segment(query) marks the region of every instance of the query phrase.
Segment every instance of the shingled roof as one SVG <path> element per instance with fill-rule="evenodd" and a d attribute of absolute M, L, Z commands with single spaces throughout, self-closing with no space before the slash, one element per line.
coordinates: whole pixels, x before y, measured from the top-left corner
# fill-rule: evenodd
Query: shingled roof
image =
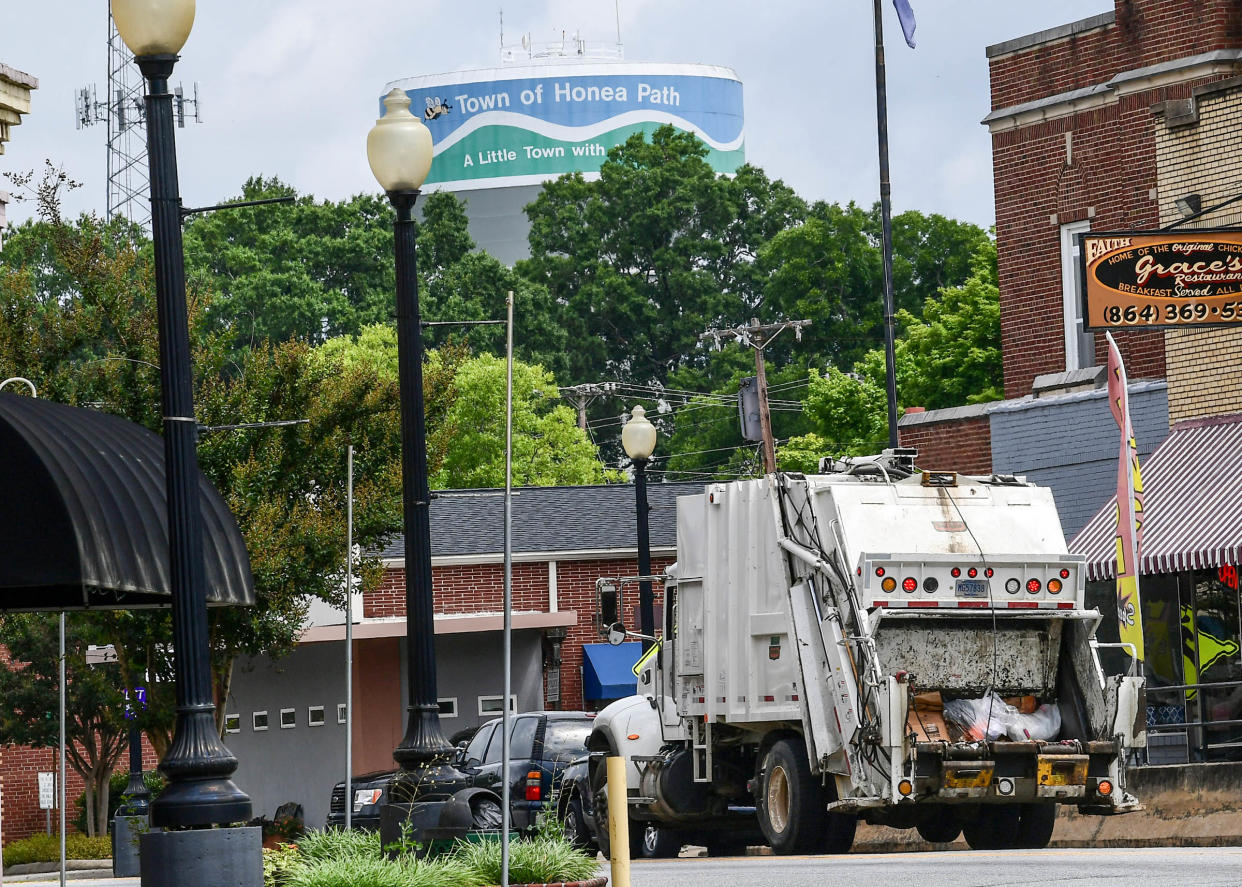
<path fill-rule="evenodd" d="M 516 553 L 565 553 L 593 551 L 633 551 L 637 549 L 636 536 L 635 488 L 631 483 L 593 486 L 514 488 L 512 500 L 512 551 Z M 440 491 L 434 494 L 430 516 L 433 557 L 457 557 L 503 553 L 504 493 L 502 489 Z M 650 543 L 653 549 L 675 547 L 676 497 L 703 492 L 703 483 L 656 483 L 648 485 Z M 404 538 L 399 536 L 380 552 L 383 560 L 404 558 Z"/>

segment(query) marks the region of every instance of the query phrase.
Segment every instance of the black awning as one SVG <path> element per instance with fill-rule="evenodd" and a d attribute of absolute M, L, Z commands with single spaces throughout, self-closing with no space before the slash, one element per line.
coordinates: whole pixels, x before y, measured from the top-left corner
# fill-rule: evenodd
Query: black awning
<path fill-rule="evenodd" d="M 171 601 L 163 444 L 161 437 L 137 424 L 104 413 L 11 394 L 0 394 L 0 610 L 53 610 L 101 607 L 120 608 L 167 605 Z M 245 546 L 234 516 L 210 482 L 199 473 L 208 604 L 244 605 L 254 603 L 253 582 Z"/>

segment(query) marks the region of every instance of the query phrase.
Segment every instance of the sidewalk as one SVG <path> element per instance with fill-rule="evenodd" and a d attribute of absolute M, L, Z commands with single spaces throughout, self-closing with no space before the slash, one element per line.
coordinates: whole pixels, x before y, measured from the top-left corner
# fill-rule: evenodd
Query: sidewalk
<path fill-rule="evenodd" d="M 112 861 L 108 859 L 93 860 L 66 860 L 66 883 L 72 882 L 77 887 L 139 887 L 140 878 L 114 878 L 112 871 Z M 0 884 L 19 884 L 25 887 L 41 887 L 60 884 L 59 863 L 35 863 L 12 866 L 4 871 Z"/>

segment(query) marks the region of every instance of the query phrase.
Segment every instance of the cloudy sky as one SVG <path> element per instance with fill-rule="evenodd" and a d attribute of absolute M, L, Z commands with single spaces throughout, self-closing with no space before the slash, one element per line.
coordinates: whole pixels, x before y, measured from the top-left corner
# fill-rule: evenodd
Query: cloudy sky
<path fill-rule="evenodd" d="M 744 84 L 747 158 L 809 199 L 871 203 L 878 197 L 872 6 L 867 0 L 778 0 L 764 4 L 731 0 L 422 0 L 204 0 L 172 80 L 199 85 L 203 121 L 177 133 L 182 196 L 188 206 L 210 205 L 236 196 L 249 175 L 278 176 L 304 193 L 334 200 L 377 189 L 365 159 L 365 138 L 385 82 L 409 76 L 497 65 L 502 6 L 506 44 L 526 33 L 539 42 L 579 31 L 588 40 L 616 40 L 618 11 L 626 58 L 633 61 L 698 62 L 732 67 Z M 884 0 L 893 201 L 896 210 L 917 209 L 990 225 L 994 219 L 989 136 L 979 121 L 989 110 L 985 46 L 1111 10 L 1113 0 L 911 0 L 918 20 L 917 49 L 906 48 L 890 0 Z M 0 62 L 39 78 L 32 109 L 0 157 L 0 173 L 39 169 L 47 157 L 84 185 L 68 201 L 70 211 L 106 210 L 105 126 L 75 130 L 74 90 L 94 83 L 102 95 L 107 83 L 105 0 L 4 1 L 0 17 Z M 10 207 L 10 221 L 22 220 L 32 211 L 29 204 Z"/>

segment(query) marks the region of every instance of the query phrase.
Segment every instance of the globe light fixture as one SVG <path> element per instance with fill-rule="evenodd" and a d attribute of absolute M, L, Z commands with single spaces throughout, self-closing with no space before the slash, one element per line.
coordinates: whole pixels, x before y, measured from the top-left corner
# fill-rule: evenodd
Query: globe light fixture
<path fill-rule="evenodd" d="M 195 0 L 112 0 L 111 7 L 113 20 L 120 35 L 135 57 L 158 55 L 176 55 L 185 44 L 192 28 L 195 16 Z"/>
<path fill-rule="evenodd" d="M 432 160 L 433 150 L 431 134 L 423 122 L 409 111 L 410 99 L 404 91 L 395 87 L 384 98 L 385 112 L 368 133 L 367 150 L 368 159 L 372 172 L 385 192 L 416 191 L 421 187 L 429 172 Z"/>

